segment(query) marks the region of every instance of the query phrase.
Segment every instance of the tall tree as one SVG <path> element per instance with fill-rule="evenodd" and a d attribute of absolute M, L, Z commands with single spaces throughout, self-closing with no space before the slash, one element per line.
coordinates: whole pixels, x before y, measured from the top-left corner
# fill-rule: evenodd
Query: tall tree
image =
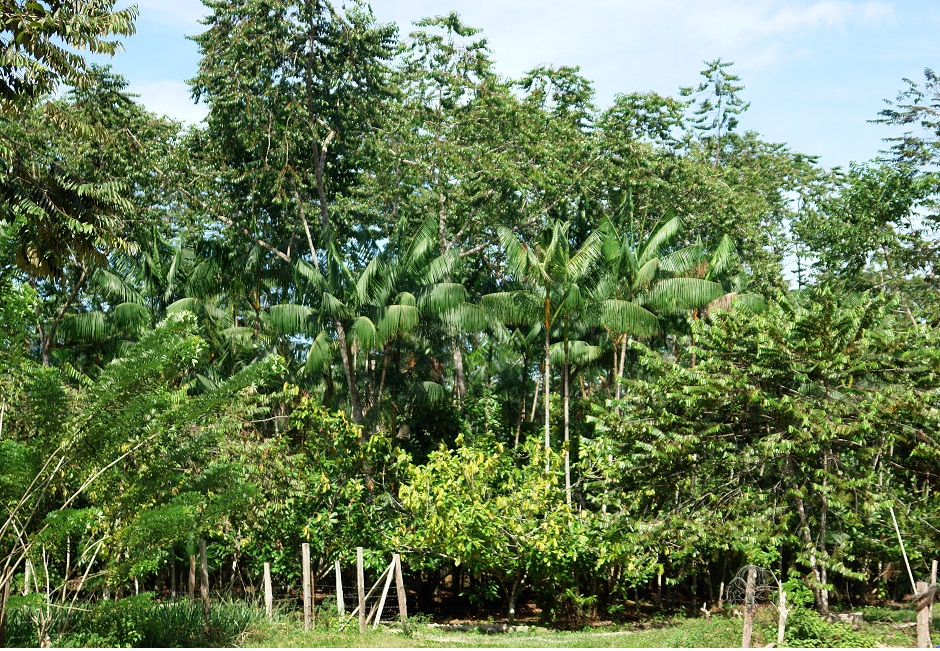
<path fill-rule="evenodd" d="M 216 167 L 224 202 L 212 215 L 265 249 L 283 263 L 295 257 L 294 239 L 306 243 L 306 260 L 315 263 L 318 251 L 334 233 L 340 246 L 362 230 L 355 216 L 342 213 L 339 201 L 353 186 L 360 167 L 367 161 L 365 134 L 380 112 L 387 93 L 388 60 L 392 53 L 395 26 L 377 24 L 368 6 L 357 0 L 341 9 L 324 0 L 240 0 L 236 2 L 206 0 L 212 14 L 204 21 L 209 29 L 194 38 L 202 55 L 198 74 L 192 81 L 193 95 L 209 104 L 203 152 Z"/>
<path fill-rule="evenodd" d="M 564 440 L 566 500 L 571 504 L 570 444 L 568 380 L 568 326 L 570 315 L 584 305 L 584 299 L 588 295 L 601 251 L 602 233 L 598 231 L 590 234 L 579 249 L 573 250 L 569 237 L 570 223 L 556 221 L 538 244 L 530 246 L 520 241 L 512 231 L 506 228 L 500 229 L 500 241 L 506 253 L 509 276 L 525 288 L 489 294 L 483 297 L 483 305 L 492 308 L 508 323 L 532 323 L 541 319 L 544 336 L 544 445 L 546 452 L 546 473 L 550 470 L 550 451 L 551 445 L 550 422 L 551 337 L 553 328 L 561 319 L 563 326 L 564 358 L 562 374 L 564 409 Z"/>

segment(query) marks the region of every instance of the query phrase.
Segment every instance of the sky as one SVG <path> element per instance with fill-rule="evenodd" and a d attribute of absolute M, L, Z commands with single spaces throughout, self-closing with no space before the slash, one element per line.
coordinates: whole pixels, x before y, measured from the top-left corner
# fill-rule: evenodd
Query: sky
<path fill-rule="evenodd" d="M 732 70 L 743 79 L 742 97 L 751 103 L 738 128 L 758 131 L 766 141 L 787 143 L 793 151 L 819 156 L 821 164 L 830 167 L 871 160 L 884 146 L 881 139 L 892 134 L 887 127 L 868 122 L 904 88 L 903 78 L 922 81 L 924 68 L 940 68 L 940 2 L 929 0 L 374 0 L 372 7 L 379 22 L 396 22 L 404 36 L 413 30 L 412 21 L 457 10 L 466 24 L 483 29 L 500 75 L 514 78 L 541 64 L 580 66 L 583 75 L 594 82 L 597 106 L 605 108 L 617 94 L 646 90 L 677 97 L 679 87 L 697 84 L 705 61 L 717 58 L 735 63 Z M 205 115 L 206 107 L 193 104 L 186 81 L 195 75 L 199 59 L 198 48 L 185 36 L 200 33 L 205 9 L 200 0 L 135 0 L 140 9 L 136 35 L 124 40 L 125 49 L 108 62 L 129 80 L 131 89 L 149 110 L 195 124 Z"/>

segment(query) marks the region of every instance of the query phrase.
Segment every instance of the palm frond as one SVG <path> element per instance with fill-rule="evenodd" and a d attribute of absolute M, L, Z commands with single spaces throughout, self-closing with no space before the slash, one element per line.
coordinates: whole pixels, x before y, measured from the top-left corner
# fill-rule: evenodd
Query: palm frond
<path fill-rule="evenodd" d="M 383 341 L 405 333 L 410 332 L 416 328 L 420 320 L 420 311 L 413 305 L 397 304 L 388 306 L 384 310 L 383 315 L 376 327 Z"/>
<path fill-rule="evenodd" d="M 543 299 L 533 292 L 525 290 L 516 290 L 512 291 L 491 293 L 482 297 L 481 306 L 505 324 L 510 325 L 525 325 L 540 320 L 543 308 Z"/>
<path fill-rule="evenodd" d="M 685 311 L 705 306 L 725 293 L 723 287 L 718 283 L 696 278 L 673 278 L 660 281 L 649 294 L 645 303 L 654 310 L 662 314 L 678 314 Z"/>
<path fill-rule="evenodd" d="M 326 331 L 321 331 L 312 342 L 308 350 L 307 358 L 305 364 L 305 371 L 308 373 L 319 373 L 332 361 L 334 352 L 332 341 Z"/>
<path fill-rule="evenodd" d="M 447 283 L 441 282 L 426 288 L 421 295 L 418 305 L 422 313 L 429 314 L 439 314 L 447 310 L 452 309 L 466 301 L 467 296 L 466 287 L 461 283 Z"/>
<path fill-rule="evenodd" d="M 681 218 L 672 211 L 666 216 L 666 220 L 650 237 L 639 256 L 638 264 L 643 264 L 651 259 L 658 257 L 661 249 L 667 244 L 677 235 L 683 224 Z"/>
<path fill-rule="evenodd" d="M 369 318 L 365 316 L 359 316 L 354 319 L 349 333 L 358 340 L 363 348 L 367 349 L 371 349 L 380 343 L 379 333 L 374 322 Z"/>
<path fill-rule="evenodd" d="M 314 310 L 307 306 L 286 303 L 272 306 L 268 311 L 268 319 L 269 325 L 276 333 L 284 335 L 309 332 L 310 323 L 315 314 Z"/>
<path fill-rule="evenodd" d="M 650 335 L 657 331 L 659 324 L 657 316 L 648 310 L 634 302 L 616 299 L 608 299 L 600 305 L 601 324 L 607 326 L 613 331 L 619 333 L 627 333 L 635 335 Z"/>
<path fill-rule="evenodd" d="M 439 403 L 446 399 L 446 392 L 443 386 L 435 382 L 427 381 L 412 384 L 411 391 L 411 396 L 414 401 L 420 404 L 434 404 Z"/>

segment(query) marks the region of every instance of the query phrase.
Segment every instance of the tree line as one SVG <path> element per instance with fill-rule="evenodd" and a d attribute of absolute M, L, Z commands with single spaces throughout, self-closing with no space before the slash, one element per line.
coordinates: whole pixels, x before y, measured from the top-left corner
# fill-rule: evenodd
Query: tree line
<path fill-rule="evenodd" d="M 207 0 L 192 96 L 209 107 L 206 121 L 190 127 L 146 111 L 111 68 L 86 63 L 73 48 L 113 54 L 116 36 L 131 36 L 136 12 L 103 0 L 52 10 L 38 3 L 4 0 L 0 85 L 0 321 L 1 575 L 36 613 L 123 590 L 133 579 L 156 587 L 202 537 L 211 541 L 219 584 L 256 584 L 266 561 L 283 584 L 299 581 L 296 558 L 304 541 L 324 568 L 361 545 L 377 566 L 387 551 L 400 551 L 419 609 L 435 609 L 434 593 L 449 575 L 461 606 L 514 616 L 525 599 L 560 621 L 578 611 L 610 616 L 665 589 L 677 604 L 714 603 L 739 566 L 752 562 L 807 585 L 819 610 L 909 594 L 900 539 L 916 575 L 936 556 L 940 365 L 936 211 L 940 92 L 931 69 L 874 118 L 888 127 L 880 158 L 834 170 L 740 126 L 747 121 L 744 86 L 725 60 L 708 61 L 699 81 L 670 97 L 638 92 L 619 94 L 604 108 L 577 67 L 543 65 L 514 80 L 499 75 L 484 37 L 454 14 L 419 20 L 408 35 L 376 20 L 365 2 Z"/>

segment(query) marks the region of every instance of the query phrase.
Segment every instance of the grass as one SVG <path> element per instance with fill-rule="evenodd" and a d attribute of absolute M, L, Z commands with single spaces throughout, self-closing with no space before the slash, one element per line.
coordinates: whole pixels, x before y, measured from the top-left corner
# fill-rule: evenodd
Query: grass
<path fill-rule="evenodd" d="M 280 618 L 274 622 L 263 624 L 243 639 L 246 646 L 291 648 L 302 647 L 358 647 L 381 648 L 410 647 L 482 647 L 486 648 L 569 647 L 601 648 L 736 647 L 740 645 L 741 622 L 726 618 L 716 617 L 708 620 L 681 618 L 660 623 L 643 630 L 633 630 L 613 627 L 569 632 L 556 631 L 539 627 L 530 627 L 529 631 L 500 634 L 449 631 L 427 625 L 417 625 L 409 635 L 399 629 L 382 628 L 360 636 L 357 631 L 341 631 L 321 627 L 309 633 L 304 633 L 296 618 Z"/>
<path fill-rule="evenodd" d="M 155 602 L 149 594 L 113 602 L 98 602 L 76 614 L 69 633 L 53 637 L 54 646 L 230 646 L 287 648 L 310 647 L 369 647 L 373 648 L 438 647 L 523 648 L 529 647 L 638 648 L 735 648 L 741 645 L 742 618 L 718 615 L 707 618 L 655 618 L 638 624 L 589 628 L 578 631 L 558 631 L 535 625 L 519 632 L 490 634 L 449 630 L 431 624 L 420 614 L 404 626 L 383 627 L 360 636 L 356 620 L 339 621 L 332 607 L 318 607 L 317 627 L 308 634 L 303 631 L 299 613 L 284 610 L 268 621 L 259 605 L 246 602 L 225 600 L 213 603 L 208 624 L 203 621 L 200 603 L 191 601 Z M 883 606 L 864 610 L 865 622 L 858 630 L 842 624 L 830 624 L 807 610 L 793 612 L 787 626 L 788 643 L 797 646 L 911 647 L 916 643 L 916 632 L 912 627 L 899 628 L 914 618 L 909 606 Z M 8 642 L 13 646 L 35 646 L 35 633 L 26 617 L 26 605 L 11 616 Z M 761 607 L 757 613 L 753 646 L 759 647 L 776 640 L 776 611 L 771 607 Z"/>
<path fill-rule="evenodd" d="M 714 616 L 708 619 L 678 617 L 645 623 L 642 627 L 614 626 L 576 631 L 559 631 L 533 626 L 527 631 L 499 634 L 450 631 L 424 623 L 414 624 L 407 633 L 399 627 L 389 628 L 385 627 L 359 635 L 354 621 L 346 630 L 340 630 L 336 620 L 318 621 L 318 627 L 310 633 L 304 633 L 297 614 L 281 615 L 272 622 L 261 622 L 243 636 L 240 641 L 243 646 L 286 648 L 312 647 L 415 648 L 437 647 L 524 648 L 538 647 L 555 648 L 579 647 L 586 648 L 702 648 L 738 648 L 741 642 L 742 624 L 740 617 Z M 908 647 L 917 645 L 914 629 L 898 629 L 892 620 L 883 622 L 866 622 L 851 638 L 863 646 Z M 760 614 L 755 627 L 754 647 L 762 646 L 776 640 L 776 614 L 768 611 Z"/>

